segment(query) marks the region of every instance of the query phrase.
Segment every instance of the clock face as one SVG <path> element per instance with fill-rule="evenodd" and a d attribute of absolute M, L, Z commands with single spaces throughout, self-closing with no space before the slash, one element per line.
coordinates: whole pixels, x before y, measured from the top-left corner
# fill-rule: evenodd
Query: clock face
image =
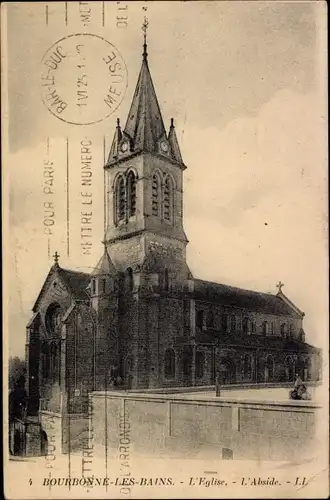
<path fill-rule="evenodd" d="M 161 149 L 163 152 L 167 152 L 168 150 L 168 145 L 166 141 L 162 141 L 160 144 Z"/>
<path fill-rule="evenodd" d="M 128 149 L 128 143 L 126 142 L 124 142 L 122 143 L 120 148 L 122 152 L 126 152 Z"/>

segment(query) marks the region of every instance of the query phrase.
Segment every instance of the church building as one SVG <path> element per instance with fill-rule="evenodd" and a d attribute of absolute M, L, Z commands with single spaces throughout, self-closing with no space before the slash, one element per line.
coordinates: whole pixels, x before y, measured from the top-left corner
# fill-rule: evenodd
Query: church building
<path fill-rule="evenodd" d="M 221 384 L 252 384 L 293 381 L 297 373 L 305 380 L 319 380 L 321 351 L 305 342 L 303 323 L 304 313 L 284 295 L 281 282 L 275 294 L 252 291 L 198 279 L 190 272 L 186 257 L 187 238 L 183 223 L 183 175 L 186 168 L 180 150 L 173 118 L 165 127 L 150 71 L 145 37 L 143 49 L 142 65 L 125 125 L 118 120 L 107 162 L 104 166 L 107 178 L 107 228 L 103 240 L 104 252 L 91 274 L 61 268 L 57 255 L 33 307 L 33 315 L 27 327 L 26 348 L 28 375 L 29 412 L 34 415 L 40 410 L 59 411 L 65 404 L 66 412 L 77 415 L 86 411 L 88 395 L 91 391 L 105 391 L 111 388 L 132 389 L 201 386 L 214 384 L 216 376 L 220 376 Z"/>

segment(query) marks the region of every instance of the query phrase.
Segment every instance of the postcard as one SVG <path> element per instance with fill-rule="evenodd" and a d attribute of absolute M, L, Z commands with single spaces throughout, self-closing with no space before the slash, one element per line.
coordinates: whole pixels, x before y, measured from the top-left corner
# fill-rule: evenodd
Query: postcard
<path fill-rule="evenodd" d="M 285 498 L 327 498 L 329 494 L 328 395 L 328 280 L 326 3 L 321 1 L 103 2 L 6 2 L 2 4 L 3 275 L 4 469 L 6 499 Z"/>

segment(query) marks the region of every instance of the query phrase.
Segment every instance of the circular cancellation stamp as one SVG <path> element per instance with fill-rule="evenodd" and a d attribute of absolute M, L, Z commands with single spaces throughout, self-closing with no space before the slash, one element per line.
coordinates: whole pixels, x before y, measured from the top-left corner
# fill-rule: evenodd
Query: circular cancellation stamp
<path fill-rule="evenodd" d="M 42 60 L 42 70 L 40 82 L 42 99 L 45 105 L 54 116 L 67 123 L 79 125 L 85 125 L 100 122 L 109 116 L 117 109 L 124 97 L 127 86 L 127 70 L 126 65 L 118 49 L 112 44 L 100 36 L 93 34 L 73 34 L 59 40 L 48 49 Z"/>

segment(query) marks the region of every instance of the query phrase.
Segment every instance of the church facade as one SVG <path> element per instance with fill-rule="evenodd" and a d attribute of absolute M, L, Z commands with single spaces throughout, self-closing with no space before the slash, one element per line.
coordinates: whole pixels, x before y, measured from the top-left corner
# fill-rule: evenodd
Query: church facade
<path fill-rule="evenodd" d="M 147 47 L 145 42 L 140 73 L 125 126 L 118 121 L 105 169 L 107 177 L 107 228 L 104 238 L 104 252 L 93 272 L 89 274 L 61 268 L 57 255 L 33 308 L 33 315 L 27 327 L 26 354 L 28 373 L 29 413 L 33 414 L 42 409 L 57 412 L 65 404 L 66 412 L 77 414 L 86 412 L 88 392 L 108 390 L 114 379 L 120 388 L 129 389 L 212 385 L 218 373 L 222 384 L 289 382 L 298 374 L 305 380 L 319 380 L 322 351 L 307 344 L 303 327 L 304 314 L 283 294 L 281 282 L 276 294 L 261 293 L 196 279 L 189 270 L 186 258 L 187 237 L 183 225 L 183 175 L 185 168 L 172 119 L 167 130 L 164 124 L 148 65 Z"/>

